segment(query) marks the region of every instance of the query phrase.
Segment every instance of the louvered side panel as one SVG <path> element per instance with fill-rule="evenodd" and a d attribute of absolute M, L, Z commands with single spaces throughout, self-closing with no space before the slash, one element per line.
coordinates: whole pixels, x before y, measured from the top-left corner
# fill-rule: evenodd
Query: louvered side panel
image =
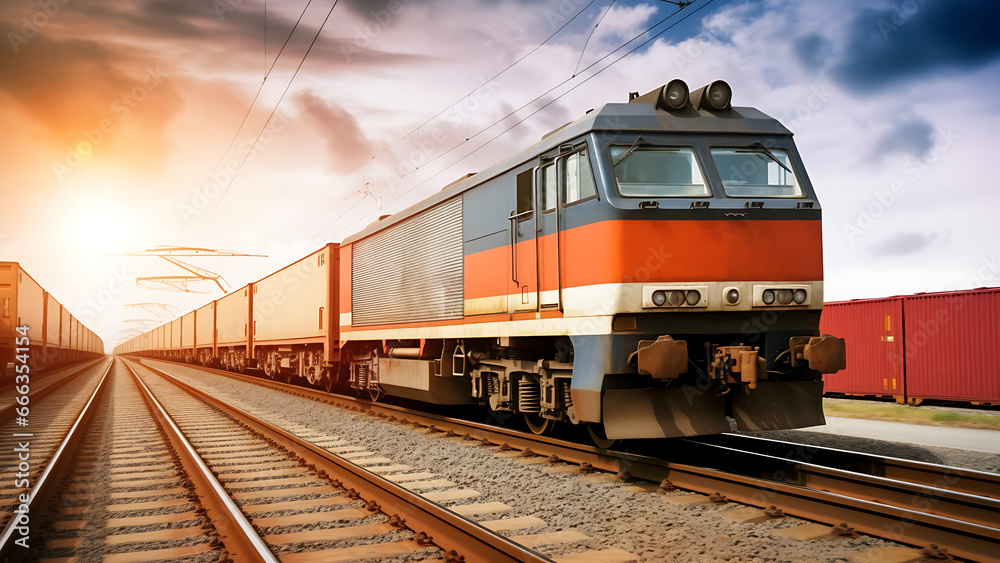
<path fill-rule="evenodd" d="M 421 214 L 354 244 L 352 254 L 352 324 L 356 326 L 440 320 L 462 318 L 464 305 L 462 223 L 462 201 L 460 197 L 443 203 Z"/>

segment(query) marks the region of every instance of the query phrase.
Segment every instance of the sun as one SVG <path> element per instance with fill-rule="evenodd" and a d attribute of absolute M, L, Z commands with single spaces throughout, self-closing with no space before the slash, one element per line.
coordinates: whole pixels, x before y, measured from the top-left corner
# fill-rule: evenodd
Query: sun
<path fill-rule="evenodd" d="M 126 209 L 113 200 L 101 200 L 90 199 L 76 202 L 63 212 L 65 219 L 62 239 L 68 247 L 83 255 L 97 256 L 130 250 L 130 244 L 134 244 L 137 222 Z"/>

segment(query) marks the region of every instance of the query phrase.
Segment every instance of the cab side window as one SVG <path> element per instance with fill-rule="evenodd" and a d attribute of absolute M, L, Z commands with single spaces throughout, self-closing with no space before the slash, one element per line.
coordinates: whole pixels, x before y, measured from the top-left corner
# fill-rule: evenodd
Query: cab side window
<path fill-rule="evenodd" d="M 551 163 L 538 169 L 538 200 L 541 211 L 549 211 L 555 208 L 556 204 L 556 192 L 557 186 L 555 165 Z"/>
<path fill-rule="evenodd" d="M 585 148 L 561 159 L 562 164 L 563 180 L 562 192 L 564 204 L 569 204 L 597 196 L 596 186 L 589 159 L 589 152 Z"/>

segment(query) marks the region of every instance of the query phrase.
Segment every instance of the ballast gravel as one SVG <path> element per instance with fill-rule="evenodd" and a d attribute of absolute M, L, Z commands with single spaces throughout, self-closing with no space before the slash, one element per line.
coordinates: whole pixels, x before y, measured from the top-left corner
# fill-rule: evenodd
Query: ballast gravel
<path fill-rule="evenodd" d="M 805 523 L 795 518 L 772 519 L 756 523 L 739 523 L 725 516 L 744 507 L 740 505 L 687 504 L 676 501 L 690 493 L 635 492 L 610 476 L 555 472 L 549 463 L 525 463 L 523 459 L 497 456 L 497 448 L 482 447 L 477 442 L 451 438 L 271 390 L 183 366 L 143 360 L 281 426 L 303 427 L 366 449 L 395 463 L 411 466 L 413 472 L 428 472 L 457 484 L 451 489 L 472 489 L 481 493 L 481 497 L 440 503 L 447 506 L 499 501 L 513 508 L 510 512 L 475 517 L 479 520 L 533 516 L 543 520 L 546 525 L 503 533 L 509 536 L 571 530 L 583 533 L 590 539 L 537 547 L 538 551 L 552 558 L 593 549 L 619 549 L 636 555 L 640 561 L 721 562 L 735 563 L 849 561 L 852 556 L 867 550 L 898 545 L 869 535 L 852 538 L 830 536 L 803 542 L 778 533 Z M 922 448 L 909 445 L 794 431 L 767 434 L 774 438 L 958 465 L 983 470 L 996 466 L 995 461 L 970 451 L 946 455 L 938 451 L 946 448 Z"/>

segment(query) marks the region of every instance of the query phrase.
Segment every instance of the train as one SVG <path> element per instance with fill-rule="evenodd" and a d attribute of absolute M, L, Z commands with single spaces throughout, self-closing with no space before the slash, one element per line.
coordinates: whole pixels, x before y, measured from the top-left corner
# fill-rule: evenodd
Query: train
<path fill-rule="evenodd" d="M 937 292 L 827 303 L 820 330 L 833 330 L 845 335 L 849 357 L 845 370 L 826 379 L 825 390 L 828 395 L 892 398 L 901 403 L 917 405 L 927 400 L 949 401 L 988 406 L 1000 406 L 1000 287 L 984 287 L 970 290 Z"/>
<path fill-rule="evenodd" d="M 845 367 L 844 339 L 819 333 L 823 296 L 821 208 L 788 128 L 755 108 L 731 106 L 732 88 L 721 79 L 693 92 L 679 79 L 645 94 L 631 93 L 627 102 L 607 104 L 543 136 L 538 143 L 478 173 L 458 179 L 423 201 L 376 221 L 339 243 L 330 243 L 285 268 L 119 346 L 115 352 L 217 364 L 240 372 L 255 367 L 274 379 L 302 378 L 312 384 L 439 405 L 474 404 L 503 418 L 520 418 L 535 433 L 549 433 L 557 423 L 583 427 L 598 444 L 620 439 L 677 437 L 730 431 L 729 416 L 744 430 L 786 429 L 823 424 L 822 376 Z"/>
<path fill-rule="evenodd" d="M 24 365 L 19 360 L 26 359 L 30 371 L 43 371 L 105 355 L 103 340 L 76 318 L 50 293 L 43 288 L 18 262 L 0 261 L 0 356 L 0 379 L 4 382 L 12 381 L 18 365 Z"/>

